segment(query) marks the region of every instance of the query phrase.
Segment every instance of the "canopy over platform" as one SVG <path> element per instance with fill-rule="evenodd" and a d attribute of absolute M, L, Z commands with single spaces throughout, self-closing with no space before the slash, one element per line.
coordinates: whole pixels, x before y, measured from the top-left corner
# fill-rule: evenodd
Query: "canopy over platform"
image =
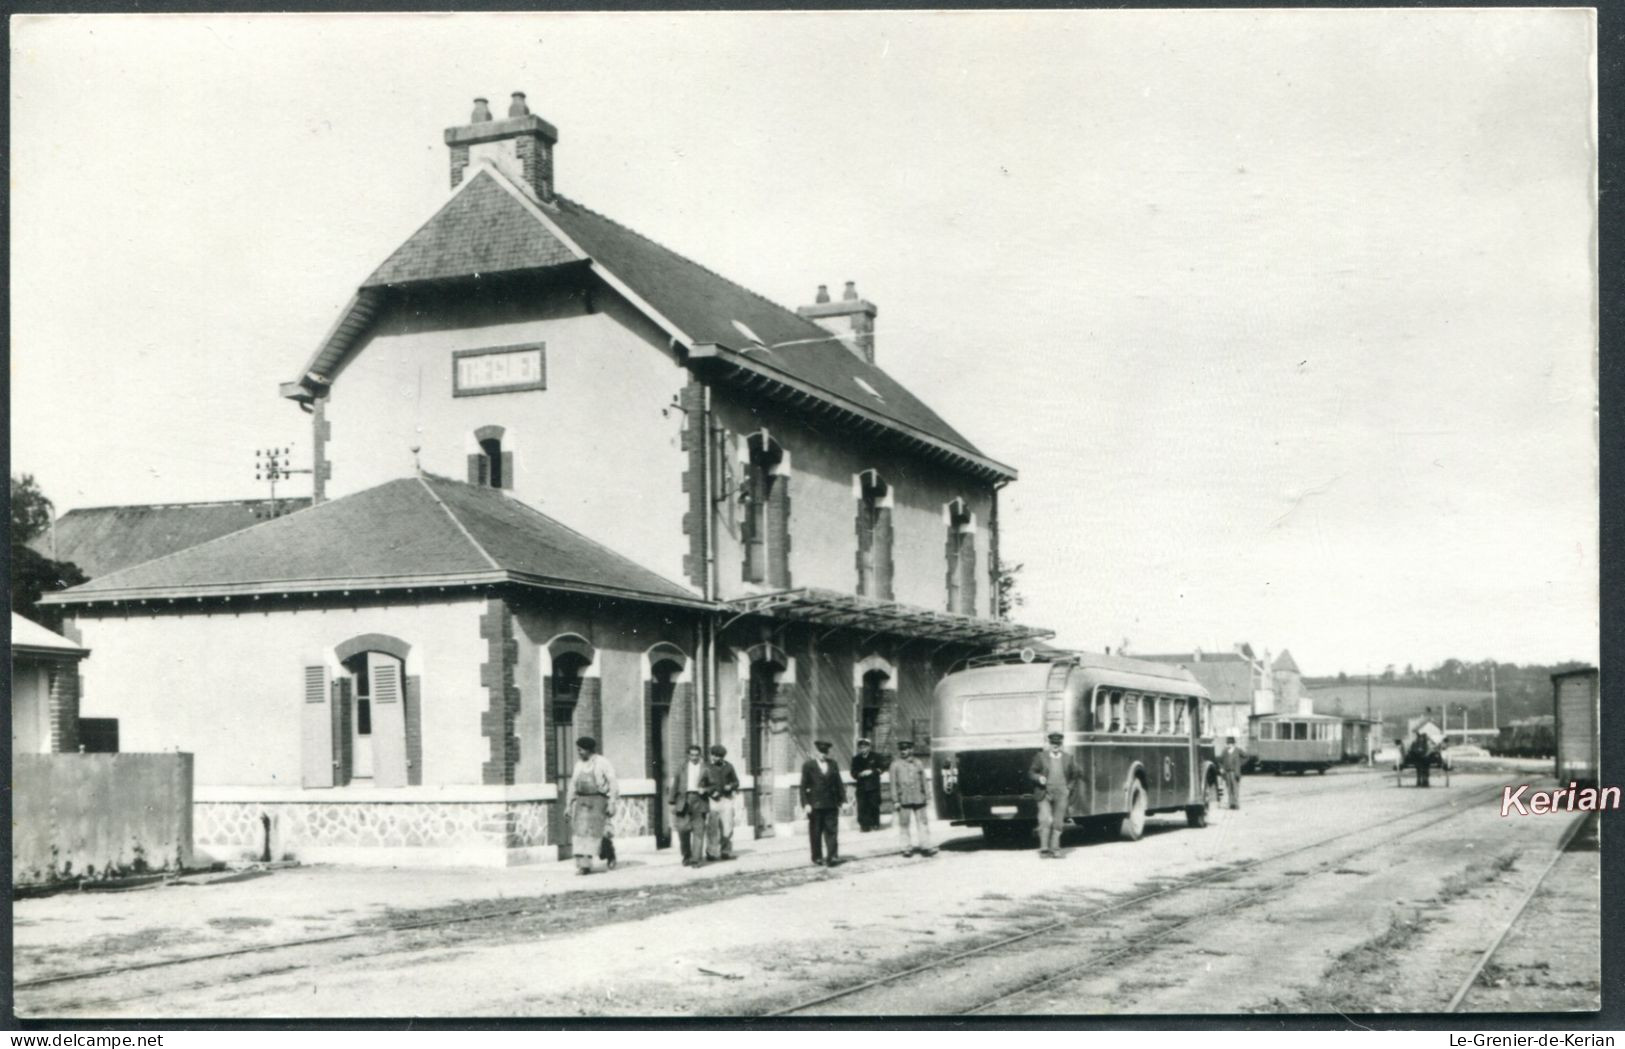
<path fill-rule="evenodd" d="M 1055 632 L 1000 620 L 983 619 L 816 588 L 801 588 L 741 598 L 724 603 L 735 615 L 728 622 L 752 615 L 867 631 L 874 634 L 913 637 L 978 646 L 1009 646 L 1025 640 L 1053 637 Z"/>

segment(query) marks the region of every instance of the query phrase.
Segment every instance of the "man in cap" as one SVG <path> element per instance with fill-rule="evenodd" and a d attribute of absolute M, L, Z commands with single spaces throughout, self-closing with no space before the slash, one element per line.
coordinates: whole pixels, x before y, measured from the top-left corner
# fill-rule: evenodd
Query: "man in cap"
<path fill-rule="evenodd" d="M 701 761 L 701 746 L 692 743 L 687 749 L 687 761 L 673 773 L 669 786 L 669 796 L 673 817 L 673 828 L 677 830 L 684 866 L 702 866 L 705 858 L 705 834 L 710 802 L 701 781 L 707 768 Z"/>
<path fill-rule="evenodd" d="M 1073 756 L 1063 748 L 1064 735 L 1059 731 L 1048 733 L 1048 748 L 1039 752 L 1029 767 L 1029 777 L 1035 786 L 1035 798 L 1038 804 L 1038 823 L 1041 858 L 1060 858 L 1060 843 L 1068 812 L 1068 806 L 1072 785 L 1082 780 L 1082 774 Z"/>
<path fill-rule="evenodd" d="M 931 789 L 928 775 L 924 767 L 914 755 L 912 741 L 897 742 L 899 754 L 889 769 L 894 810 L 900 837 L 904 847 L 903 856 L 912 856 L 916 850 L 926 856 L 935 855 L 936 849 L 931 846 L 928 815 Z"/>
<path fill-rule="evenodd" d="M 710 860 L 732 860 L 732 838 L 735 818 L 734 797 L 740 786 L 737 774 L 731 763 L 726 760 L 727 747 L 714 743 L 710 749 L 710 759 L 701 776 L 700 784 L 710 803 L 704 841 L 706 858 Z"/>
<path fill-rule="evenodd" d="M 857 742 L 857 751 L 852 760 L 851 772 L 855 785 L 855 797 L 859 830 L 865 832 L 879 829 L 882 791 L 881 775 L 885 767 L 884 759 L 872 750 L 872 741 L 861 737 Z"/>
<path fill-rule="evenodd" d="M 1232 809 L 1239 809 L 1239 786 L 1243 768 L 1247 761 L 1247 754 L 1236 745 L 1236 733 L 1232 730 L 1226 732 L 1226 746 L 1215 758 L 1223 778 L 1227 799 L 1227 808 Z"/>
<path fill-rule="evenodd" d="M 840 809 L 845 800 L 845 787 L 839 766 L 829 755 L 833 743 L 819 739 L 815 744 L 819 756 L 805 762 L 802 769 L 800 792 L 802 806 L 809 820 L 809 836 L 813 865 L 834 866 L 838 864 L 838 825 Z"/>

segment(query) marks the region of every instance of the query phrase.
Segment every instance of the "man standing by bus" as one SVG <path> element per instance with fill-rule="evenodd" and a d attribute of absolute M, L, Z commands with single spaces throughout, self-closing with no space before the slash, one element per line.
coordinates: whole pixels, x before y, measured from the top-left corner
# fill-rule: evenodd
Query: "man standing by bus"
<path fill-rule="evenodd" d="M 1237 747 L 1235 731 L 1227 731 L 1225 749 L 1218 754 L 1216 759 L 1220 773 L 1223 777 L 1224 787 L 1227 797 L 1227 808 L 1232 809 L 1239 809 L 1239 786 L 1243 768 L 1247 760 L 1246 752 Z"/>
<path fill-rule="evenodd" d="M 916 851 L 927 857 L 935 855 L 937 850 L 931 846 L 928 811 L 931 795 L 931 787 L 929 773 L 914 756 L 912 741 L 904 740 L 897 743 L 899 755 L 889 768 L 895 815 L 905 857 L 914 855 Z"/>
<path fill-rule="evenodd" d="M 1048 736 L 1049 747 L 1036 755 L 1029 769 L 1029 776 L 1036 787 L 1035 796 L 1038 803 L 1038 825 L 1041 845 L 1039 858 L 1061 858 L 1060 843 L 1068 812 L 1068 805 L 1072 784 L 1082 780 L 1082 774 L 1072 755 L 1063 748 L 1064 735 L 1060 732 L 1051 732 Z"/>
<path fill-rule="evenodd" d="M 886 767 L 880 755 L 873 751 L 871 740 L 861 737 L 857 742 L 857 752 L 851 761 L 851 772 L 855 786 L 857 817 L 860 831 L 866 832 L 880 829 L 880 820 L 882 793 L 881 774 Z"/>

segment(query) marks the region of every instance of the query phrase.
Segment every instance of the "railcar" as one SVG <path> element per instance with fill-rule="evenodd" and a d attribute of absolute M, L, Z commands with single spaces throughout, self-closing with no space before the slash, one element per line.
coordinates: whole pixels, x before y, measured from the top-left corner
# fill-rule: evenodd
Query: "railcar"
<path fill-rule="evenodd" d="M 1555 718 L 1551 715 L 1542 715 L 1516 720 L 1500 727 L 1498 734 L 1489 747 L 1491 754 L 1497 756 L 1528 757 L 1551 757 L 1556 753 Z"/>
<path fill-rule="evenodd" d="M 1028 769 L 1050 732 L 1059 731 L 1084 775 L 1069 793 L 1068 820 L 1114 825 L 1122 837 L 1135 841 L 1143 835 L 1147 815 L 1183 811 L 1190 826 L 1205 826 L 1217 792 L 1209 694 L 1186 669 L 1122 657 L 1082 653 L 1050 657 L 1026 650 L 981 658 L 946 676 L 935 689 L 932 742 L 937 817 L 953 824 L 979 826 L 989 840 L 1027 841 L 1037 824 L 1037 802 Z"/>
<path fill-rule="evenodd" d="M 1330 715 L 1308 715 L 1266 714 L 1249 718 L 1249 751 L 1258 771 L 1275 773 L 1316 771 L 1321 774 L 1343 760 L 1343 719 Z"/>
<path fill-rule="evenodd" d="M 1556 777 L 1560 785 L 1575 781 L 1582 786 L 1597 787 L 1599 780 L 1599 755 L 1600 741 L 1598 671 L 1594 666 L 1552 675 L 1554 694 L 1553 734 Z"/>
<path fill-rule="evenodd" d="M 1362 763 L 1368 761 L 1371 753 L 1372 723 L 1362 718 L 1343 717 L 1342 728 L 1341 760 L 1345 763 Z"/>

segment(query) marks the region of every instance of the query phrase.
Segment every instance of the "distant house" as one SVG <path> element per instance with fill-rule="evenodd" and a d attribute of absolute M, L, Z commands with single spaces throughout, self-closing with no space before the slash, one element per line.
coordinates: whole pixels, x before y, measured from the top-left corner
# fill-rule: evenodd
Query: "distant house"
<path fill-rule="evenodd" d="M 77 565 L 87 578 L 92 579 L 202 543 L 310 505 L 310 498 L 271 499 L 112 506 L 72 509 L 56 519 L 47 531 L 28 545 L 43 556 Z"/>
<path fill-rule="evenodd" d="M 77 643 L 13 612 L 11 616 L 12 690 L 12 755 L 73 752 L 78 751 L 79 683 L 79 663 L 90 653 Z"/>
<path fill-rule="evenodd" d="M 1134 653 L 1133 658 L 1184 667 L 1209 691 L 1212 698 L 1213 730 L 1220 737 L 1233 730 L 1240 741 L 1247 738 L 1249 718 L 1253 713 L 1276 713 L 1275 680 L 1268 659 L 1258 657 L 1249 643 L 1237 643 L 1231 651 L 1208 652 L 1198 649 L 1188 653 L 1150 654 Z"/>

